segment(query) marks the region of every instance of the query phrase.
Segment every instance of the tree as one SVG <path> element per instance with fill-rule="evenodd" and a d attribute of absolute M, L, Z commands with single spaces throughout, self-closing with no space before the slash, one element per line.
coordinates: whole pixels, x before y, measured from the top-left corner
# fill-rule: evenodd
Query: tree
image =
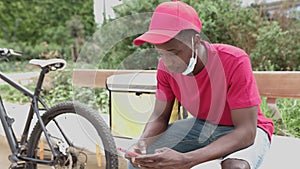
<path fill-rule="evenodd" d="M 23 0 L 16 0 L 12 1 L 8 0 L 2 0 L 0 3 L 0 8 L 2 15 L 0 15 L 0 25 L 1 29 L 0 34 L 0 45 L 3 47 L 8 47 L 24 51 L 26 56 L 31 57 L 44 57 L 41 53 L 48 55 L 50 53 L 57 52 L 66 59 L 71 55 L 71 48 L 75 41 L 83 43 L 83 39 L 86 39 L 93 35 L 96 29 L 96 24 L 94 19 L 93 6 L 93 0 L 70 0 L 66 1 L 60 0 L 29 0 L 31 1 Z M 76 21 L 81 22 L 80 28 L 82 33 L 80 37 L 76 36 L 75 37 L 70 34 L 70 29 L 74 28 L 67 24 L 67 22 L 72 20 L 74 16 L 78 20 Z M 79 46 L 77 45 L 77 51 L 79 51 Z M 22 57 L 22 59 L 26 59 L 26 57 Z M 42 44 L 48 44 L 46 45 L 40 45 Z"/>
<path fill-rule="evenodd" d="M 3 30 L 0 34 L 0 39 L 6 39 L 7 42 L 11 42 L 15 40 L 25 42 L 28 44 L 35 45 L 45 41 L 58 44 L 60 45 L 64 45 L 68 43 L 68 29 L 66 22 L 76 15 L 80 18 L 84 26 L 85 34 L 84 36 L 90 36 L 94 33 L 96 26 L 94 19 L 93 8 L 93 0 L 71 0 L 67 1 L 57 0 L 32 0 L 29 2 L 25 0 L 17 0 L 13 1 L 7 0 L 2 0 L 0 3 L 0 10 L 2 11 L 2 15 L 0 17 L 1 29 Z"/>
<path fill-rule="evenodd" d="M 67 20 L 67 24 L 69 28 L 70 32 L 70 36 L 75 39 L 72 48 L 72 54 L 73 62 L 76 62 L 78 58 L 79 54 L 79 50 L 78 47 L 83 45 L 84 41 L 83 37 L 84 31 L 83 24 L 82 24 L 80 19 L 79 16 L 75 15 L 77 16 L 72 17 L 72 19 L 68 21 Z"/>

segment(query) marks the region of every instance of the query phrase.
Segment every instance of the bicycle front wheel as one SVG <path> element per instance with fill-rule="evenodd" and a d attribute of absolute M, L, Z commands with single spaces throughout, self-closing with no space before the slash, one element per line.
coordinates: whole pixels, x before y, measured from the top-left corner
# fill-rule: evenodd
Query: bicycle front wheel
<path fill-rule="evenodd" d="M 98 112 L 78 102 L 66 102 L 57 105 L 51 108 L 42 115 L 42 118 L 50 137 L 50 141 L 54 147 L 54 151 L 60 156 L 55 159 L 51 150 L 42 128 L 38 121 L 33 129 L 28 144 L 28 149 L 27 153 L 28 157 L 35 158 L 45 162 L 49 160 L 53 162 L 49 168 L 54 168 L 58 169 L 65 168 L 74 168 L 78 169 L 91 168 L 99 168 L 114 169 L 118 168 L 118 157 L 114 140 L 108 127 Z M 43 168 L 47 168 L 44 164 L 30 163 L 28 165 L 30 169 Z"/>

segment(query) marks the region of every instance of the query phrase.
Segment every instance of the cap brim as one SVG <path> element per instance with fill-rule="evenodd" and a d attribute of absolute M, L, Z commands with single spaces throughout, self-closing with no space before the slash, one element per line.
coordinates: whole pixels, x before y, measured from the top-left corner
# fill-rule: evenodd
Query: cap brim
<path fill-rule="evenodd" d="M 162 30 L 149 30 L 142 35 L 137 38 L 133 40 L 134 45 L 139 46 L 145 43 L 146 42 L 152 44 L 161 44 L 166 42 L 170 40 L 176 36 L 180 31 Z"/>

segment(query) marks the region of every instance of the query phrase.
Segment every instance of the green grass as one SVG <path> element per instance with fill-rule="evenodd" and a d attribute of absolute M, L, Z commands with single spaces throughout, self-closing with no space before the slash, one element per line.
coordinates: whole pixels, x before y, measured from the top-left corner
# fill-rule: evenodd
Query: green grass
<path fill-rule="evenodd" d="M 275 120 L 273 119 L 274 124 L 275 128 L 275 134 L 280 135 L 285 135 L 287 136 L 300 138 L 300 100 L 298 99 L 277 99 L 276 103 L 281 115 L 282 115 L 282 119 Z M 263 98 L 263 101 L 261 105 L 262 110 L 267 117 L 273 117 L 273 114 L 268 107 L 266 102 L 266 98 Z"/>

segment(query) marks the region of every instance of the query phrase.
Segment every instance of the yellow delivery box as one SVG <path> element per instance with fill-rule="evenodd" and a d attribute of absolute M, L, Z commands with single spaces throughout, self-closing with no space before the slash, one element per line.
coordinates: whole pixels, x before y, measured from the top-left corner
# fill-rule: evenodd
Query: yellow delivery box
<path fill-rule="evenodd" d="M 123 74 L 113 75 L 107 78 L 106 84 L 109 91 L 110 123 L 112 132 L 114 136 L 129 138 L 134 138 L 139 136 L 142 132 L 154 108 L 155 101 L 156 81 L 156 73 L 133 73 L 131 74 Z M 179 103 L 175 102 L 170 122 L 177 120 L 178 114 L 178 104 Z"/>

